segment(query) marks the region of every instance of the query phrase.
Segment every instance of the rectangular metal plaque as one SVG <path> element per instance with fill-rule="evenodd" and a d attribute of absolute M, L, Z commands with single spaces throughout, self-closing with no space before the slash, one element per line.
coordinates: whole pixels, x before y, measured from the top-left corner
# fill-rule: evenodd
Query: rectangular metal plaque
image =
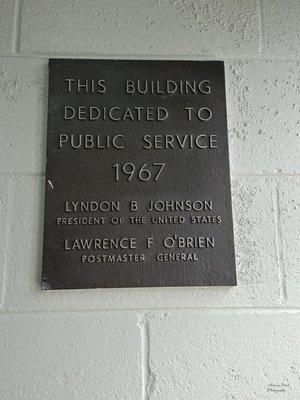
<path fill-rule="evenodd" d="M 228 148 L 224 72 L 224 62 L 107 60 L 83 60 L 51 59 L 49 63 L 49 86 L 46 187 L 42 284 L 42 289 L 172 286 L 191 286 L 236 285 Z"/>

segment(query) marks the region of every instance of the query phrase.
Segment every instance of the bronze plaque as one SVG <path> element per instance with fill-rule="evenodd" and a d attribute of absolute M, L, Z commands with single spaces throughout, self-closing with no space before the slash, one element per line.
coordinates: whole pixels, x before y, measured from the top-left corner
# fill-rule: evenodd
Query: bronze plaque
<path fill-rule="evenodd" d="M 42 289 L 174 286 L 193 286 L 236 285 L 228 148 L 224 72 L 223 61 L 167 61 L 52 59 L 49 63 L 49 86 L 46 182 Z"/>

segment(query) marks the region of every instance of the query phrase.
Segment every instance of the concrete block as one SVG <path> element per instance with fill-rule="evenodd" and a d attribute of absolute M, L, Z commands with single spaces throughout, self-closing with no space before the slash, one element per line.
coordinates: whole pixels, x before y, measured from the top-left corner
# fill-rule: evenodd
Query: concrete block
<path fill-rule="evenodd" d="M 14 212 L 10 223 L 12 228 L 9 250 L 5 310 L 63 310 L 126 309 L 160 308 L 257 306 L 268 307 L 281 305 L 281 288 L 277 263 L 276 234 L 274 215 L 274 203 L 275 183 L 271 180 L 257 178 L 236 180 L 233 185 L 234 225 L 235 231 L 238 287 L 156 288 L 75 290 L 41 291 L 40 286 L 42 261 L 43 207 L 44 186 L 43 179 L 35 177 L 12 178 L 15 191 L 11 201 Z"/>
<path fill-rule="evenodd" d="M 0 54 L 7 54 L 11 52 L 13 48 L 14 24 L 14 19 L 15 1 L 11 0 L 0 0 L 0 13 L 1 17 L 0 32 Z"/>
<path fill-rule="evenodd" d="M 128 315 L 112 314 L 73 314 L 18 314 L 14 315 L 4 314 L 0 315 L 0 350 L 1 354 L 0 373 L 0 398 L 7 400 L 23 399 L 50 400 L 93 399 L 97 400 L 116 399 L 132 400 L 140 398 L 141 390 L 140 355 L 140 342 L 139 329 L 134 318 Z"/>
<path fill-rule="evenodd" d="M 281 288 L 280 285 L 278 261 L 276 255 L 277 251 L 276 244 L 276 227 L 274 198 L 275 194 L 275 182 L 270 179 L 261 178 L 246 179 L 234 179 L 232 186 L 234 223 L 236 258 L 238 277 L 241 291 L 246 298 L 251 299 L 254 303 L 269 306 L 279 300 L 279 296 Z"/>
<path fill-rule="evenodd" d="M 227 104 L 231 166 L 233 173 L 275 174 L 286 173 L 300 172 L 299 153 L 299 130 L 300 126 L 299 109 L 300 98 L 299 81 L 299 62 L 271 61 L 236 61 L 226 63 Z"/>
<path fill-rule="evenodd" d="M 2 112 L 2 117 L 0 121 L 0 173 L 37 173 L 45 170 L 46 141 L 47 103 L 47 61 L 43 60 L 26 58 L 2 58 L 0 60 L 0 105 Z"/>
<path fill-rule="evenodd" d="M 149 369 L 151 378 L 149 398 L 153 399 L 176 400 L 225 400 L 272 400 L 276 399 L 295 400 L 299 398 L 298 374 L 299 362 L 297 340 L 300 324 L 299 314 L 246 312 L 239 313 L 213 312 L 179 312 L 157 316 L 150 320 L 150 342 Z"/>
<path fill-rule="evenodd" d="M 179 55 L 184 56 L 198 55 L 203 56 L 233 54 L 257 54 L 259 47 L 259 29 L 257 3 L 251 0 L 233 0 L 229 2 L 220 2 L 216 0 L 207 1 L 181 0 L 155 0 L 150 2 L 145 0 L 102 1 L 74 2 L 63 2 L 58 0 L 42 1 L 29 0 L 23 3 L 22 12 L 21 39 L 20 46 L 22 53 L 54 54 L 90 54 L 110 56 L 160 55 L 167 56 Z"/>
<path fill-rule="evenodd" d="M 0 227 L 1 225 L 0 234 L 0 309 L 2 308 L 4 300 L 4 293 L 5 271 L 6 261 L 7 253 L 6 255 L 7 237 L 8 228 L 7 224 L 8 218 L 7 219 L 8 213 L 8 201 L 9 193 L 8 182 L 5 178 L 1 178 L 0 181 Z"/>
<path fill-rule="evenodd" d="M 286 291 L 287 301 L 289 306 L 299 307 L 300 303 L 300 273 L 299 269 L 300 263 L 300 234 L 299 230 L 300 222 L 300 181 L 299 177 L 295 177 L 280 181 L 278 190 L 279 202 L 279 220 L 280 224 L 279 231 L 279 238 L 280 254 L 284 278 L 284 287 Z"/>
<path fill-rule="evenodd" d="M 280 57 L 284 57 L 288 59 L 295 58 L 299 58 L 300 54 L 300 26 L 299 22 L 300 18 L 300 4 L 299 0 L 262 0 L 262 19 L 264 35 L 264 40 L 263 51 L 265 55 Z"/>

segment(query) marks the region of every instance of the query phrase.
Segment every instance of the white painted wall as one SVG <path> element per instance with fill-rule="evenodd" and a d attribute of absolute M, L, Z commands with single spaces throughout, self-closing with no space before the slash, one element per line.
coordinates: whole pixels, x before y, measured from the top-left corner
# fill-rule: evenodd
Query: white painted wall
<path fill-rule="evenodd" d="M 300 398 L 298 374 L 300 353 L 295 341 L 299 335 L 299 278 L 295 269 L 299 264 L 299 149 L 300 114 L 299 110 L 300 0 L 4 0 L 0 0 L 0 134 L 0 400 L 275 400 L 295 400 Z M 172 59 L 224 59 L 226 63 L 227 98 L 238 280 L 238 286 L 233 288 L 114 289 L 41 292 L 40 288 L 47 101 L 47 58 L 60 57 L 100 57 Z"/>

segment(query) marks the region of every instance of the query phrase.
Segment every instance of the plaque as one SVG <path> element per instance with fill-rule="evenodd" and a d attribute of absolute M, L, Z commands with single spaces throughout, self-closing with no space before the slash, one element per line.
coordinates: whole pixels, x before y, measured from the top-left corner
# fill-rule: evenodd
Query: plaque
<path fill-rule="evenodd" d="M 42 284 L 43 289 L 179 286 L 234 286 L 236 282 L 225 96 L 224 63 L 219 61 L 170 61 L 51 59 L 49 63 L 49 81 L 46 173 Z"/>

